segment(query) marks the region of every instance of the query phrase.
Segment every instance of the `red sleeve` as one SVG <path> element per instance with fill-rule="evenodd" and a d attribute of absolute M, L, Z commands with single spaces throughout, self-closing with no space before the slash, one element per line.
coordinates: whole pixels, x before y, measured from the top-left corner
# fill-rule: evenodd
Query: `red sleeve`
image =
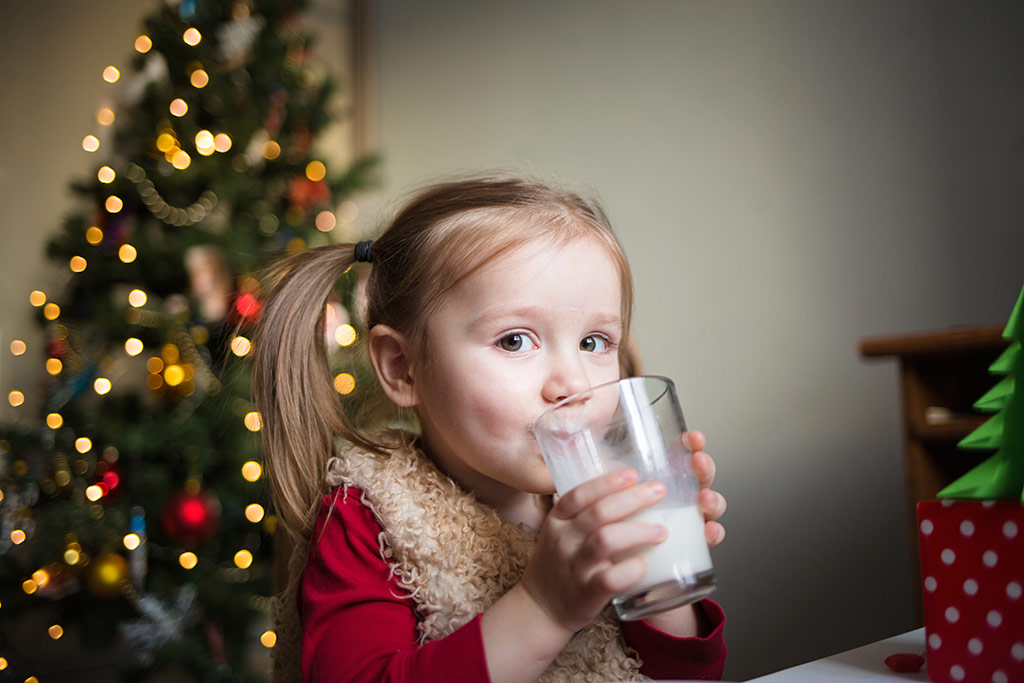
<path fill-rule="evenodd" d="M 349 488 L 347 493 L 337 490 L 325 497 L 322 503 L 300 587 L 299 607 L 303 625 L 302 654 L 303 679 L 308 682 L 372 681 L 446 683 L 456 680 L 471 683 L 489 683 L 479 616 L 447 637 L 421 646 L 417 642 L 417 619 L 412 601 L 390 575 L 388 564 L 380 557 L 378 537 L 382 529 L 369 509 L 361 503 L 362 493 Z"/>
<path fill-rule="evenodd" d="M 642 661 L 641 673 L 657 680 L 676 679 L 705 680 L 718 680 L 722 677 L 726 656 L 726 649 L 723 632 L 725 616 L 720 606 L 711 600 L 703 600 L 695 605 L 695 609 L 702 610 L 708 634 L 702 637 L 679 638 L 660 631 L 644 621 L 622 622 L 624 635 L 628 644 L 636 650 Z"/>

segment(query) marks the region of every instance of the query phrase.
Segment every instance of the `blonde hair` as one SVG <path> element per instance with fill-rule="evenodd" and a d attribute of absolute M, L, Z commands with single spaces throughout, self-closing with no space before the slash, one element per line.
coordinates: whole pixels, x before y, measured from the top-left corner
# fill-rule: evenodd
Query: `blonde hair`
<path fill-rule="evenodd" d="M 485 177 L 441 183 L 427 188 L 411 199 L 372 245 L 372 264 L 367 283 L 366 329 L 383 323 L 404 335 L 421 356 L 427 347 L 426 323 L 451 289 L 491 261 L 524 245 L 541 239 L 557 246 L 581 239 L 591 239 L 606 248 L 621 275 L 624 336 L 619 358 L 624 375 L 636 374 L 639 370 L 628 336 L 632 304 L 632 278 L 626 256 L 600 207 L 574 193 L 556 190 L 539 182 L 513 177 Z M 288 531 L 299 538 L 311 532 L 324 488 L 327 461 L 333 453 L 336 436 L 382 456 L 397 445 L 382 429 L 382 419 L 357 424 L 344 410 L 331 382 L 323 334 L 325 305 L 336 281 L 355 261 L 355 244 L 341 244 L 302 251 L 271 266 L 264 278 L 268 294 L 254 349 L 253 393 L 263 418 L 262 435 L 272 494 L 278 514 Z"/>

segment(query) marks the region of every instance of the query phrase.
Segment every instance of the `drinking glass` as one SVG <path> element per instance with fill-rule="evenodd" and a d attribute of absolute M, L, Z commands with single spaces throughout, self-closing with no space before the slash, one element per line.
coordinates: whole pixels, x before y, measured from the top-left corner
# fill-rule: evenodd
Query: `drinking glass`
<path fill-rule="evenodd" d="M 698 505 L 699 484 L 693 469 L 692 453 L 687 444 L 685 423 L 673 381 L 656 375 L 623 379 L 591 388 L 560 401 L 540 416 L 532 428 L 560 496 L 589 479 L 630 466 L 638 472 L 640 482 L 659 480 L 668 488 L 663 501 L 634 515 L 631 519 L 665 526 L 669 537 L 659 544 L 632 552 L 645 555 L 650 565 L 644 577 L 624 593 L 613 598 L 613 605 L 620 619 L 635 620 L 700 600 L 715 591 L 714 574 L 704 530 L 704 517 Z"/>

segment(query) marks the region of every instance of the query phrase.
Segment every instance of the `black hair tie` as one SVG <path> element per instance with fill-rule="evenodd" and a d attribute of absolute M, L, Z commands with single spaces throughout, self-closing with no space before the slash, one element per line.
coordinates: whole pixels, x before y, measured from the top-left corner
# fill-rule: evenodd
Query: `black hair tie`
<path fill-rule="evenodd" d="M 357 262 L 371 262 L 371 250 L 372 240 L 366 240 L 357 242 L 354 249 L 354 260 Z"/>

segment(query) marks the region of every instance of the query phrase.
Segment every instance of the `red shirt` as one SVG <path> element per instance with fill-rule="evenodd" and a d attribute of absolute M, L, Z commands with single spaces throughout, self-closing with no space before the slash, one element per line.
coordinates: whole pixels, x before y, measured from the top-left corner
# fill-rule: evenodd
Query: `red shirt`
<path fill-rule="evenodd" d="M 489 683 L 479 615 L 445 638 L 418 645 L 415 604 L 399 586 L 381 555 L 381 525 L 361 501 L 362 493 L 350 488 L 346 497 L 336 491 L 323 499 L 300 588 L 299 606 L 303 627 L 302 666 L 304 681 L 372 681 L 442 683 L 454 681 Z M 625 639 L 643 661 L 642 673 L 655 679 L 720 679 L 726 655 L 723 633 L 724 613 L 716 603 L 706 600 L 698 604 L 711 628 L 707 637 L 679 638 L 660 632 L 644 622 L 622 622 Z"/>

